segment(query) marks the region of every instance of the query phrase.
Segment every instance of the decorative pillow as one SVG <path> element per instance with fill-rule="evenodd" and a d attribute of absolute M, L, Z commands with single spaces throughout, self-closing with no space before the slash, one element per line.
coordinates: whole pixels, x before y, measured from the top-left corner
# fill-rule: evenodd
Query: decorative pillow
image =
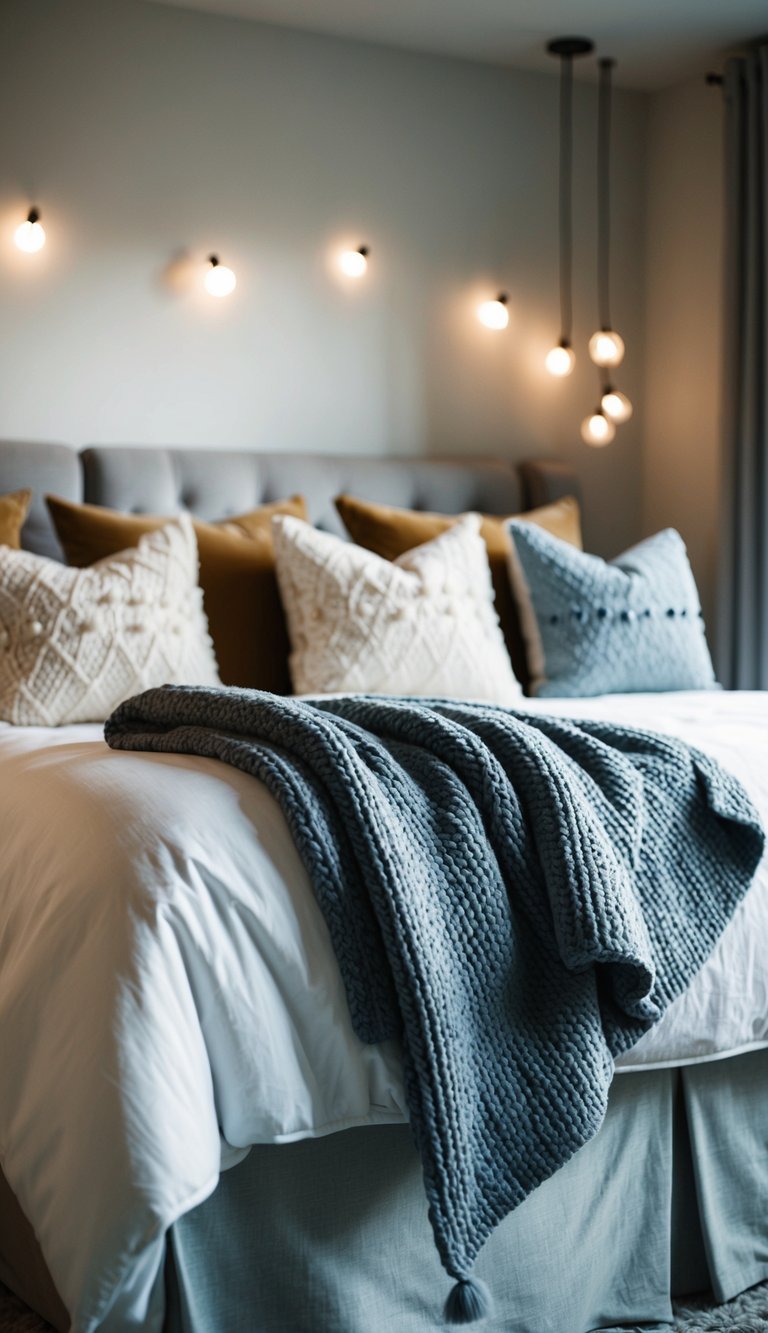
<path fill-rule="evenodd" d="M 19 549 L 21 529 L 25 520 L 33 492 L 25 489 L 0 496 L 0 546 L 7 546 L 13 549 Z"/>
<path fill-rule="evenodd" d="M 394 560 L 417 545 L 432 540 L 455 524 L 456 517 L 426 512 L 408 510 L 372 503 L 344 494 L 336 498 L 335 505 L 352 540 L 388 560 Z M 486 545 L 493 583 L 495 604 L 515 674 L 524 684 L 528 683 L 527 656 L 516 604 L 509 581 L 508 561 L 511 544 L 508 529 L 509 518 L 482 515 L 481 534 Z M 582 545 L 579 504 L 575 498 L 569 497 L 527 512 L 524 517 L 580 549 Z"/>
<path fill-rule="evenodd" d="M 78 722 L 104 721 L 119 702 L 139 691 L 166 683 L 216 685 L 219 679 L 198 585 L 198 559 L 193 525 L 185 515 L 140 539 L 137 547 L 84 570 L 72 570 L 59 562 L 22 551 L 0 550 L 0 719 L 15 724 L 49 726 Z"/>
<path fill-rule="evenodd" d="M 277 571 L 292 643 L 291 672 L 297 693 L 365 692 L 459 697 L 509 703 L 520 699 L 520 687 L 514 676 L 493 606 L 489 569 L 478 516 L 469 514 L 440 536 L 391 562 L 290 517 L 273 519 Z"/>
<path fill-rule="evenodd" d="M 515 520 L 509 523 L 516 556 L 531 598 L 540 644 L 534 646 L 534 693 L 543 697 L 708 689 L 714 685 L 714 673 L 706 642 L 698 595 L 683 541 L 677 532 L 668 528 L 634 547 L 609 563 L 579 551 L 531 524 Z M 510 573 L 514 579 L 518 573 L 513 556 Z"/>
<path fill-rule="evenodd" d="M 277 513 L 307 517 L 303 497 L 296 497 L 268 504 L 218 524 L 195 521 L 204 605 L 223 683 L 282 693 L 291 692 L 288 665 L 289 644 L 286 623 L 276 581 L 270 519 Z M 141 536 L 169 522 L 168 518 L 128 515 L 101 506 L 75 504 L 53 497 L 45 497 L 69 565 L 82 567 L 135 545 Z"/>

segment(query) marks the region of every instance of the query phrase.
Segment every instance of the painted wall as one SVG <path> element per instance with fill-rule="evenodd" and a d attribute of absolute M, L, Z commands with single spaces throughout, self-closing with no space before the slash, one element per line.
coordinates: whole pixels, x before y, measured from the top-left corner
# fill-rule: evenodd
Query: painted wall
<path fill-rule="evenodd" d="M 712 643 L 715 623 L 721 454 L 721 401 L 723 153 L 722 139 L 723 111 L 721 94 L 701 78 L 653 96 L 650 101 L 648 152 L 648 204 L 643 526 L 648 533 L 665 526 L 676 526 L 686 539 Z"/>
<path fill-rule="evenodd" d="M 594 314 L 594 85 L 577 85 L 576 330 L 581 362 L 570 381 L 555 383 L 543 371 L 543 357 L 558 331 L 556 247 L 557 78 L 332 39 L 128 0 L 2 0 L 0 21 L 0 434 L 27 438 L 341 451 L 563 456 L 577 463 L 584 479 L 589 544 L 611 554 L 638 535 L 641 497 L 643 278 L 646 97 L 626 92 L 616 97 L 614 317 L 629 347 L 621 382 L 639 408 L 608 451 L 590 451 L 579 440 L 578 423 L 596 401 L 596 375 L 584 352 Z M 212 249 L 237 270 L 238 288 L 230 299 L 217 303 L 200 290 L 201 264 Z M 13 249 L 12 230 L 32 201 L 41 207 L 50 243 L 31 260 Z M 358 286 L 340 281 L 328 261 L 342 243 L 372 246 L 370 275 Z M 475 304 L 503 287 L 511 293 L 512 326 L 503 335 L 486 331 L 474 317 Z"/>

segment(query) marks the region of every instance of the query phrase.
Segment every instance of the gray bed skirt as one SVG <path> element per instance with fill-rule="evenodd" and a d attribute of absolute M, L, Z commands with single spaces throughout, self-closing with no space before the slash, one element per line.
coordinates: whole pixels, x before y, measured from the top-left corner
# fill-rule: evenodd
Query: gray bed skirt
<path fill-rule="evenodd" d="M 625 1074 L 615 1078 L 607 1118 L 598 1136 L 509 1217 L 485 1246 L 476 1268 L 492 1289 L 496 1313 L 482 1328 L 517 1333 L 578 1333 L 644 1323 L 663 1327 L 671 1318 L 671 1297 L 711 1288 L 721 1302 L 768 1276 L 768 1051 L 684 1069 Z M 443 1327 L 441 1311 L 450 1283 L 440 1267 L 427 1218 L 419 1165 L 406 1125 L 353 1130 L 288 1146 L 254 1148 L 243 1163 L 223 1175 L 215 1194 L 174 1226 L 168 1236 L 166 1333 L 423 1333 Z"/>

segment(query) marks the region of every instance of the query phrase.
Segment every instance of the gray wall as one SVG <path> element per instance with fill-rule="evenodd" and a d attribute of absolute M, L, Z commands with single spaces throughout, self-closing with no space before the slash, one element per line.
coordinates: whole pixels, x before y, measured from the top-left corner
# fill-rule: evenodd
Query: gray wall
<path fill-rule="evenodd" d="M 166 443 L 363 452 L 561 455 L 579 464 L 588 498 L 588 536 L 594 548 L 612 554 L 638 535 L 642 484 L 645 97 L 620 93 L 615 116 L 615 320 L 629 347 L 621 382 L 637 404 L 636 416 L 607 451 L 589 451 L 578 438 L 579 421 L 596 400 L 596 376 L 583 348 L 594 325 L 594 85 L 577 86 L 576 325 L 580 364 L 570 381 L 555 383 L 543 372 L 543 357 L 557 332 L 556 209 L 557 78 L 414 54 L 126 0 L 1 0 L 0 19 L 0 435 L 92 442 Z M 336 281 L 327 258 L 343 240 L 372 245 L 371 275 L 354 289 Z M 194 286 L 210 249 L 235 267 L 239 284 L 233 297 L 217 303 Z M 50 242 L 38 257 L 20 256 L 11 243 L 13 228 L 30 202 L 40 203 Z M 474 319 L 475 304 L 504 286 L 511 292 L 512 327 L 504 334 L 489 333 Z"/>
<path fill-rule="evenodd" d="M 667 525 L 677 527 L 687 543 L 711 639 L 715 622 L 721 457 L 722 224 L 723 107 L 720 91 L 706 86 L 702 77 L 653 96 L 650 107 L 648 154 L 649 187 L 648 204 L 646 331 L 646 365 L 643 527 L 649 533 Z"/>

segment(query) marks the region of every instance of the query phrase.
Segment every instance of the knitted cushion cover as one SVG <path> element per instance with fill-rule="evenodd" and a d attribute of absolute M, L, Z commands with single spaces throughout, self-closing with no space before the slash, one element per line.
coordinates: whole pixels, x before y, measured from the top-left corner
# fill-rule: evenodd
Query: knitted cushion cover
<path fill-rule="evenodd" d="M 288 665 L 289 644 L 284 612 L 277 587 L 270 521 L 275 514 L 290 514 L 305 519 L 307 511 L 301 495 L 275 501 L 217 523 L 194 520 L 200 563 L 199 579 L 222 682 L 289 694 L 291 687 Z M 69 565 L 84 567 L 136 545 L 140 537 L 166 524 L 169 518 L 122 513 L 102 506 L 73 503 L 49 495 L 45 499 Z"/>
<path fill-rule="evenodd" d="M 671 739 L 606 723 L 577 723 L 481 705 L 358 697 L 307 702 L 242 691 L 168 687 L 126 702 L 106 725 L 106 739 L 115 748 L 193 753 L 221 759 L 263 780 L 281 805 L 331 931 L 356 1031 L 366 1043 L 401 1036 L 410 1120 L 423 1163 L 430 1215 L 443 1265 L 458 1281 L 445 1310 L 450 1322 L 468 1322 L 487 1307 L 469 1275 L 478 1252 L 495 1225 L 596 1133 L 605 1113 L 614 1057 L 636 1042 L 699 970 L 747 889 L 764 847 L 759 819 L 741 785 L 709 758 Z"/>
<path fill-rule="evenodd" d="M 274 542 L 278 577 L 293 649 L 290 661 L 294 687 L 298 693 L 361 692 L 424 695 L 438 693 L 448 696 L 511 702 L 521 697 L 495 612 L 488 561 L 477 515 L 467 515 L 431 542 L 421 545 L 392 562 L 292 518 L 273 518 Z"/>
<path fill-rule="evenodd" d="M 533 694 L 543 697 L 710 689 L 716 684 L 706 640 L 697 590 L 682 539 L 674 529 L 664 530 L 609 562 L 577 550 L 535 526 L 513 519 L 509 525 L 514 547 L 509 573 L 526 617 Z"/>
<path fill-rule="evenodd" d="M 457 522 L 457 517 L 418 510 L 409 510 L 368 501 L 343 493 L 334 499 L 335 506 L 352 540 L 388 560 L 394 560 L 417 545 L 432 540 Z M 527 688 L 529 680 L 525 642 L 525 625 L 521 626 L 518 608 L 510 585 L 508 563 L 511 542 L 508 530 L 509 515 L 505 517 L 483 514 L 481 518 L 481 535 L 486 545 L 494 592 L 495 607 L 516 676 Z M 581 549 L 582 543 L 579 503 L 574 497 L 566 497 L 517 516 L 522 517 Z"/>
<path fill-rule="evenodd" d="M 0 548 L 0 720 L 22 725 L 53 726 L 73 722 L 103 721 L 119 702 L 139 690 L 169 682 L 216 685 L 219 680 L 197 580 L 197 549 L 192 522 L 185 515 L 140 540 L 136 548 L 80 571 L 31 553 Z"/>

